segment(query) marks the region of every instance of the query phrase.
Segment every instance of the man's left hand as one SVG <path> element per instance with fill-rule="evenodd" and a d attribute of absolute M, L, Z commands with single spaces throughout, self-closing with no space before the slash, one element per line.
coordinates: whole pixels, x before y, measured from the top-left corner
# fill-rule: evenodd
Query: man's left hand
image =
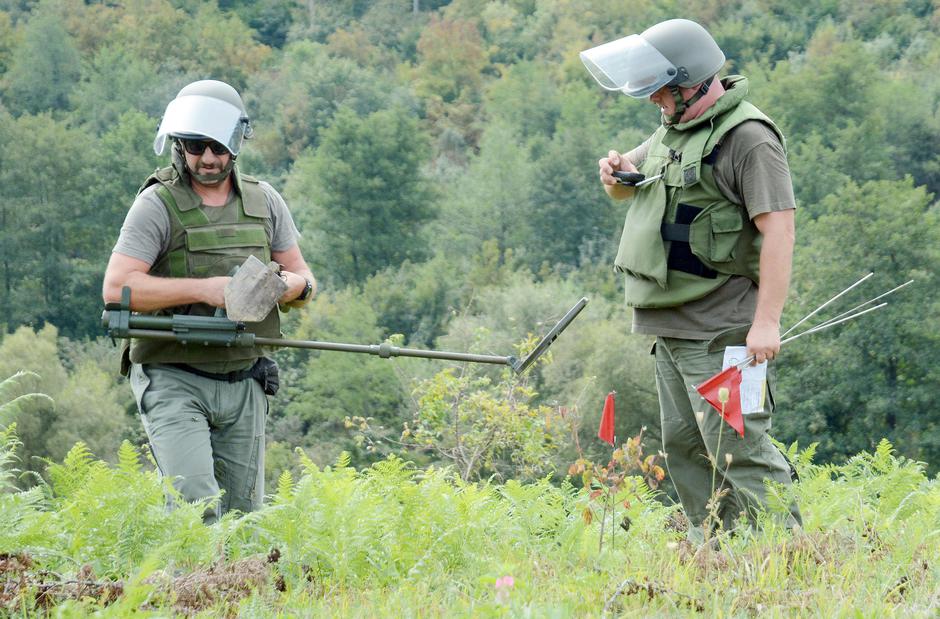
<path fill-rule="evenodd" d="M 755 322 L 749 331 L 746 340 L 747 352 L 748 356 L 753 355 L 755 358 L 754 364 L 758 364 L 768 360 L 773 360 L 776 356 L 780 349 L 780 333 L 779 324 L 761 323 Z"/>
<path fill-rule="evenodd" d="M 287 291 L 279 298 L 278 303 L 285 304 L 295 300 L 303 291 L 307 284 L 307 280 L 300 275 L 292 272 L 281 270 L 281 278 L 287 283 L 288 287 Z"/>

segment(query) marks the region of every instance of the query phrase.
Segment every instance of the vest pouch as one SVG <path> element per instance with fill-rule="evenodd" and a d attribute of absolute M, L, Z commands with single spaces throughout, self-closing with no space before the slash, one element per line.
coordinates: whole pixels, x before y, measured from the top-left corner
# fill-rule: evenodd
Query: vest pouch
<path fill-rule="evenodd" d="M 251 377 L 258 381 L 266 395 L 273 396 L 277 394 L 280 385 L 279 378 L 279 368 L 277 362 L 268 357 L 260 357 L 255 364 L 250 370 Z"/>
<path fill-rule="evenodd" d="M 263 226 L 242 224 L 238 227 L 229 225 L 209 226 L 186 230 L 186 244 L 188 252 L 190 273 L 195 277 L 205 277 L 229 274 L 233 269 L 243 263 L 249 253 L 263 262 L 269 261 L 270 257 L 267 250 L 267 237 Z"/>
<path fill-rule="evenodd" d="M 662 179 L 654 185 L 664 190 L 655 194 L 642 188 L 636 192 L 625 225 L 616 263 L 617 269 L 624 273 L 625 298 L 628 306 L 642 308 L 676 307 L 706 297 L 734 276 L 744 276 L 758 283 L 761 237 L 755 225 L 748 219 L 746 210 L 723 194 L 714 177 L 715 148 L 731 130 L 747 121 L 761 122 L 771 128 L 785 146 L 782 135 L 768 118 L 746 100 L 747 84 L 743 78 L 729 77 L 722 81 L 726 86 L 726 93 L 701 116 L 689 122 L 657 129 L 649 139 L 647 160 L 637 167 L 645 174 L 664 172 Z M 663 216 L 661 221 L 636 217 L 640 213 L 650 214 L 654 211 Z M 660 265 L 669 267 L 667 283 L 657 276 Z M 664 251 L 647 251 L 662 244 L 669 250 L 668 260 L 662 260 Z M 642 226 L 631 226 L 639 220 Z"/>
<path fill-rule="evenodd" d="M 725 263 L 734 259 L 735 253 L 743 228 L 743 219 L 739 207 L 732 208 L 719 208 L 712 210 L 705 209 L 693 222 L 690 229 L 690 243 L 693 253 L 709 263 Z"/>
<path fill-rule="evenodd" d="M 636 197 L 627 211 L 617 256 L 615 260 L 615 268 L 634 277 L 653 282 L 664 289 L 667 282 L 667 257 L 664 242 L 660 232 L 666 205 L 666 189 L 664 183 L 654 183 L 641 190 L 644 195 Z"/>

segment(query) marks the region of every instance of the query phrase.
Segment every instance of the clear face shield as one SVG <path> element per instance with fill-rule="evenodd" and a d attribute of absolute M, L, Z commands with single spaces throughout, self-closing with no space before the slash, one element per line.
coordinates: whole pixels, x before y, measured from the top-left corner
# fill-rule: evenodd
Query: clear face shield
<path fill-rule="evenodd" d="M 154 142 L 154 152 L 159 155 L 163 153 L 168 136 L 177 135 L 203 136 L 223 144 L 234 155 L 238 155 L 241 145 L 249 126 L 247 117 L 244 117 L 240 109 L 224 101 L 214 98 L 197 95 L 186 95 L 172 100 L 167 107 Z"/>
<path fill-rule="evenodd" d="M 595 80 L 606 90 L 618 90 L 629 96 L 636 98 L 645 98 L 677 78 L 678 69 L 654 47 L 639 35 L 635 34 L 580 52 L 580 58 Z"/>

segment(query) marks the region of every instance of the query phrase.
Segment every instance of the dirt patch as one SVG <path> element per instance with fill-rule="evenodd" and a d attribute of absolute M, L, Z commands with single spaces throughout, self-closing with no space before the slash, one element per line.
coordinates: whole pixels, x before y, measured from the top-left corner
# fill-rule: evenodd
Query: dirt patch
<path fill-rule="evenodd" d="M 273 552 L 266 557 L 253 557 L 231 562 L 219 562 L 206 568 L 175 576 L 160 574 L 151 575 L 144 581 L 155 588 L 148 608 L 171 607 L 179 614 L 188 616 L 213 609 L 221 616 L 236 617 L 239 603 L 256 591 L 283 589 L 280 579 L 274 575 L 273 565 L 279 558 L 279 554 Z M 90 565 L 85 565 L 73 576 L 64 576 L 41 568 L 31 556 L 25 553 L 12 554 L 0 554 L 0 611 L 17 612 L 50 609 L 66 600 L 88 600 L 101 605 L 108 605 L 120 599 L 124 593 L 125 582 L 121 580 L 99 580 Z"/>
<path fill-rule="evenodd" d="M 192 615 L 211 608 L 217 608 L 227 616 L 236 616 L 239 602 L 257 591 L 265 589 L 271 579 L 270 566 L 265 558 L 249 558 L 230 563 L 220 563 L 213 565 L 206 570 L 200 570 L 174 578 L 166 593 L 173 599 L 173 607 L 177 612 L 187 615 Z"/>

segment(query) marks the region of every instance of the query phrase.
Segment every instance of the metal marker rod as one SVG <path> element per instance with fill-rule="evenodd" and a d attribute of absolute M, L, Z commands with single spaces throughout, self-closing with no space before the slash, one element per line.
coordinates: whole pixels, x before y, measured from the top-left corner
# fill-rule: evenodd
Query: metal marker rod
<path fill-rule="evenodd" d="M 805 331 L 782 340 L 780 345 L 790 342 L 802 336 L 820 331 L 830 327 L 853 319 L 886 306 L 889 303 L 885 302 L 874 307 L 844 317 L 838 320 L 831 320 L 811 328 Z M 755 359 L 754 354 L 748 357 L 734 366 L 740 369 L 748 365 Z"/>
<path fill-rule="evenodd" d="M 908 281 L 859 305 L 851 309 L 825 321 L 813 328 L 825 325 L 831 322 L 835 321 L 877 301 L 914 282 L 914 278 Z"/>
<path fill-rule="evenodd" d="M 640 188 L 652 183 L 662 178 L 664 174 L 659 174 L 654 176 L 646 178 L 643 180 L 635 184 L 635 188 Z"/>
<path fill-rule="evenodd" d="M 866 280 L 873 276 L 873 272 L 869 272 L 869 273 L 856 282 L 833 297 L 808 314 L 787 330 L 781 337 L 785 337 L 800 325 L 830 304 Z"/>
<path fill-rule="evenodd" d="M 838 320 L 829 321 L 792 336 L 781 341 L 781 344 L 792 341 L 805 335 L 817 332 L 858 317 L 886 306 L 889 303 L 885 302 L 878 305 L 842 318 Z"/>

